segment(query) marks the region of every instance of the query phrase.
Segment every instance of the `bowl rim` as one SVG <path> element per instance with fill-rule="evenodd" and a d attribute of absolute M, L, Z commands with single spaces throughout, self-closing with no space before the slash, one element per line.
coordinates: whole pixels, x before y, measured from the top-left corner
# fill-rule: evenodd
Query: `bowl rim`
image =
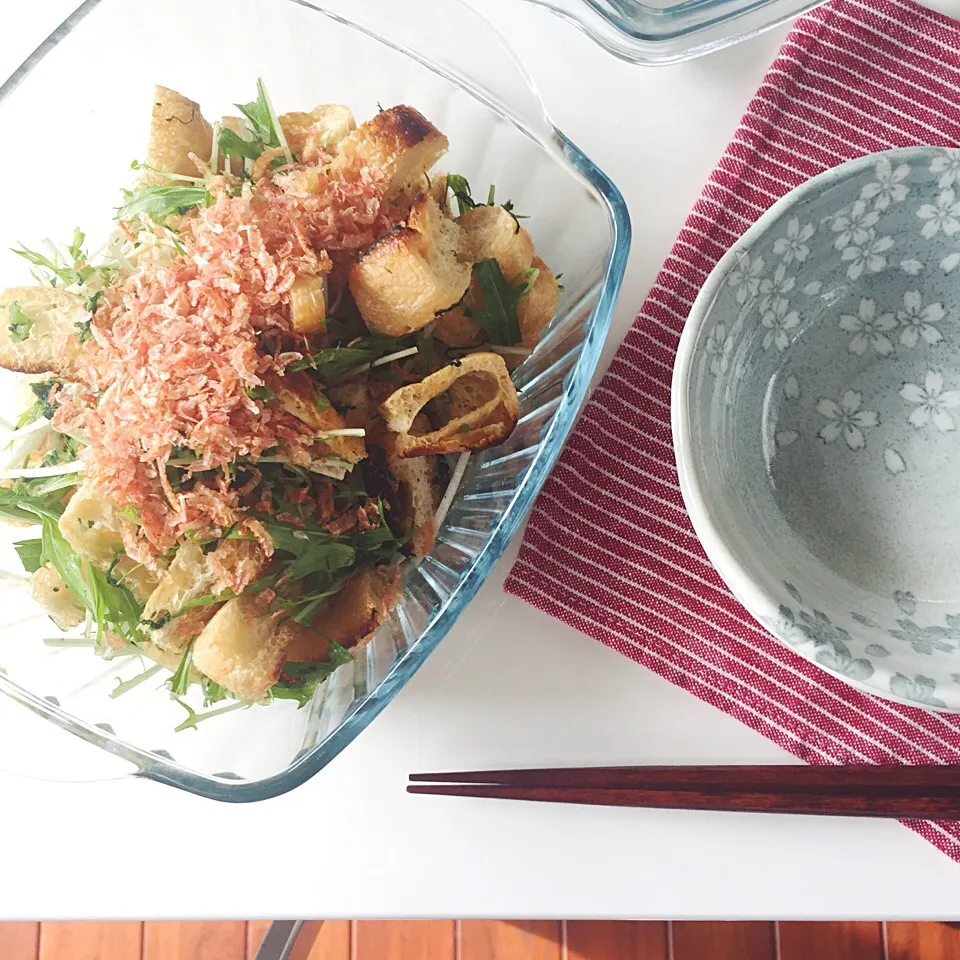
<path fill-rule="evenodd" d="M 937 713 L 960 713 L 960 706 L 936 707 L 905 699 L 869 682 L 852 679 L 819 663 L 809 651 L 789 645 L 767 625 L 776 615 L 779 605 L 770 592 L 758 585 L 741 557 L 744 551 L 735 551 L 724 538 L 692 455 L 693 443 L 691 390 L 696 347 L 705 328 L 712 305 L 731 271 L 759 240 L 797 204 L 875 165 L 880 158 L 902 159 L 950 154 L 960 157 L 960 148 L 922 145 L 896 148 L 866 154 L 829 168 L 794 188 L 773 203 L 733 244 L 716 263 L 695 298 L 680 336 L 671 383 L 671 431 L 680 490 L 693 529 L 708 559 L 724 583 L 762 630 L 787 649 L 858 690 L 900 704 Z"/>
<path fill-rule="evenodd" d="M 582 186 L 592 193 L 605 214 L 610 234 L 596 282 L 582 296 L 597 299 L 584 321 L 585 334 L 579 357 L 566 375 L 560 401 L 540 439 L 537 453 L 522 477 L 507 508 L 492 524 L 489 538 L 439 613 L 430 621 L 416 642 L 397 657 L 386 677 L 358 704 L 350 708 L 336 729 L 312 747 L 299 753 L 282 771 L 254 780 L 226 780 L 162 760 L 151 752 L 70 713 L 55 702 L 23 688 L 0 673 L 0 692 L 71 734 L 133 765 L 129 774 L 167 784 L 208 799 L 242 803 L 270 799 L 298 787 L 319 772 L 367 727 L 408 681 L 453 626 L 521 526 L 571 430 L 600 357 L 623 280 L 631 243 L 631 222 L 626 201 L 611 179 L 555 126 L 544 108 L 544 130 L 535 130 L 507 105 L 490 96 L 482 81 L 463 76 L 454 77 L 441 65 L 401 42 L 392 41 L 366 21 L 361 10 L 356 20 L 343 17 L 325 7 L 324 0 L 273 0 L 278 3 L 291 3 L 338 21 L 411 57 L 450 83 L 455 83 L 535 142 L 559 164 L 566 166 Z M 0 85 L 0 103 L 9 98 L 24 79 L 103 0 L 83 0 Z M 482 11 L 463 4 L 485 22 L 510 55 L 528 84 L 532 82 L 521 58 Z M 534 85 L 531 90 L 544 106 Z"/>

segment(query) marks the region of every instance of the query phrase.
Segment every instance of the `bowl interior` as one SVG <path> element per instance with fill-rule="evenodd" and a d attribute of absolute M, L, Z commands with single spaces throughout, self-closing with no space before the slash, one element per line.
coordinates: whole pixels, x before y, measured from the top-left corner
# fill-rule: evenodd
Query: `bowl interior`
<path fill-rule="evenodd" d="M 543 258 L 564 276 L 559 312 L 535 352 L 514 376 L 521 391 L 521 421 L 508 443 L 473 458 L 431 556 L 406 574 L 404 596 L 395 613 L 353 663 L 340 668 L 306 710 L 286 701 L 218 717 L 196 730 L 175 730 L 188 715 L 163 689 L 163 673 L 111 699 L 116 684 L 144 670 L 137 657 L 105 662 L 84 649 L 45 646 L 41 641 L 58 633 L 21 590 L 7 589 L 0 617 L 0 688 L 45 717 L 128 761 L 151 777 L 220 799 L 251 800 L 283 792 L 318 771 L 379 712 L 442 637 L 479 586 L 526 512 L 573 419 L 596 361 L 626 257 L 625 213 L 618 229 L 600 186 L 621 202 L 600 172 L 547 126 L 538 100 L 492 29 L 466 7 L 430 0 L 404 4 L 402 11 L 387 0 L 365 2 L 362 13 L 376 25 L 374 32 L 287 0 L 102 0 L 0 103 L 4 126 L 29 142 L 40 143 L 55 123 L 58 142 L 73 148 L 32 151 L 31 180 L 44 190 L 12 191 L 0 230 L 0 275 L 5 286 L 30 281 L 25 263 L 7 250 L 20 242 L 36 249 L 46 237 L 63 242 L 81 224 L 95 250 L 131 177 L 130 162 L 144 151 L 153 84 L 162 82 L 198 101 L 210 118 L 234 111 L 231 104 L 251 99 L 258 75 L 263 77 L 279 110 L 308 109 L 317 102 L 346 102 L 363 121 L 381 104 L 414 104 L 449 137 L 451 148 L 441 167 L 467 176 L 479 195 L 494 183 L 498 200 L 513 199 Z M 20 570 L 12 544 L 32 531 L 0 530 L 0 570 Z M 23 169 L 10 150 L 0 160 L 0 171 L 15 179 Z M 192 25 L 177 35 L 175 56 L 165 41 L 170 23 Z M 403 48 L 412 23 L 424 25 L 415 51 Z M 0 375 L 0 400 L 8 407 L 14 378 Z M 456 57 L 452 40 L 470 35 L 469 56 Z M 324 6 L 347 16 L 352 4 L 333 0 Z M 204 713 L 198 691 L 184 700 L 191 709 Z M 60 765 L 52 755 L 48 774 L 56 777 Z M 464 74 L 473 66 L 485 72 L 472 80 Z"/>
<path fill-rule="evenodd" d="M 691 512 L 720 571 L 748 608 L 785 641 L 836 672 L 888 695 L 941 707 L 960 708 L 960 508 L 956 496 L 960 441 L 960 307 L 953 270 L 960 264 L 959 152 L 917 147 L 862 159 L 828 172 L 777 203 L 720 263 L 691 314 L 684 392 L 688 435 L 677 444 L 694 484 Z"/>

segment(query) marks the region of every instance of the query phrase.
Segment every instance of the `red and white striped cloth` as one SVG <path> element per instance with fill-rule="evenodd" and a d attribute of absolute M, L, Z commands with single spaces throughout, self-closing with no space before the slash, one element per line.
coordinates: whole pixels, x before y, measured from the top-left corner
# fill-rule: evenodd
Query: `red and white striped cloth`
<path fill-rule="evenodd" d="M 716 261 L 773 201 L 820 171 L 865 153 L 915 144 L 960 144 L 960 23 L 905 0 L 833 0 L 796 22 L 677 240 L 633 326 L 592 397 L 535 506 L 518 559 L 507 582 L 507 590 L 617 650 L 749 725 L 808 763 L 960 763 L 960 716 L 940 715 L 862 695 L 769 637 L 734 599 L 707 560 L 690 525 L 678 486 L 670 428 L 671 373 L 679 336 L 695 296 Z M 913 821 L 906 824 L 960 862 L 960 823 Z"/>

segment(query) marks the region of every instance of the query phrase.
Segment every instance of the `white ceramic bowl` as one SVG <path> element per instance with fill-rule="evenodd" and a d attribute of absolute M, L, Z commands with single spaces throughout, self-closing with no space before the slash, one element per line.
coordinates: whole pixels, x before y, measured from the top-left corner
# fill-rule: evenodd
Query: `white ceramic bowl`
<path fill-rule="evenodd" d="M 960 151 L 924 147 L 893 151 L 852 161 L 816 177 L 773 205 L 718 263 L 694 304 L 680 343 L 673 380 L 673 430 L 681 488 L 694 527 L 715 567 L 738 599 L 772 634 L 821 667 L 872 693 L 934 709 L 960 711 L 960 399 L 960 292 L 955 271 L 960 263 Z"/>

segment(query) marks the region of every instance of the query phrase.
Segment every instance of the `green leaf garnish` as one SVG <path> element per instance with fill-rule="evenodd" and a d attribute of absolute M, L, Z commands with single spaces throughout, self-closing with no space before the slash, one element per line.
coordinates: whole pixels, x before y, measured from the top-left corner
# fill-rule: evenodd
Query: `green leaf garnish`
<path fill-rule="evenodd" d="M 21 342 L 27 339 L 33 326 L 33 322 L 23 311 L 19 301 L 13 301 L 9 307 L 9 313 L 10 323 L 8 327 L 12 340 L 16 342 Z"/>
<path fill-rule="evenodd" d="M 218 139 L 218 148 L 220 153 L 225 156 L 235 155 L 250 160 L 256 160 L 265 149 L 263 142 L 258 138 L 254 140 L 246 140 L 227 127 L 221 127 Z"/>
<path fill-rule="evenodd" d="M 477 206 L 476 202 L 472 199 L 469 183 L 465 177 L 455 174 L 449 174 L 447 177 L 447 186 L 452 192 L 458 204 L 458 211 L 460 215 Z"/>
<path fill-rule="evenodd" d="M 177 670 L 173 674 L 170 681 L 170 687 L 171 693 L 175 696 L 182 696 L 186 694 L 191 684 L 190 674 L 193 662 L 193 645 L 194 641 L 191 640 L 186 649 Z"/>
<path fill-rule="evenodd" d="M 36 398 L 36 402 L 22 414 L 16 424 L 17 430 L 42 417 L 52 419 L 56 411 L 58 404 L 51 402 L 50 397 L 51 388 L 62 383 L 58 378 L 52 378 L 48 380 L 31 383 L 30 387 Z"/>
<path fill-rule="evenodd" d="M 161 185 L 140 187 L 132 191 L 124 191 L 125 202 L 117 209 L 117 218 L 122 221 L 134 221 L 144 214 L 159 223 L 173 214 L 183 214 L 195 207 L 209 204 L 211 197 L 204 186 Z"/>
<path fill-rule="evenodd" d="M 225 688 L 208 677 L 202 675 L 201 680 L 201 687 L 204 697 L 204 706 L 209 706 L 226 699 L 233 697 Z"/>
<path fill-rule="evenodd" d="M 520 276 L 521 282 L 515 286 L 508 284 L 498 263 L 494 258 L 475 264 L 475 274 L 483 294 L 483 306 L 479 309 L 463 308 L 465 313 L 486 331 L 491 343 L 506 346 L 518 344 L 522 338 L 517 313 L 519 300 L 528 293 L 536 281 L 539 270 L 533 269 L 523 271 Z"/>
<path fill-rule="evenodd" d="M 187 711 L 188 716 L 183 722 L 174 728 L 174 732 L 180 732 L 189 729 L 196 729 L 199 723 L 211 718 L 241 709 L 249 708 L 250 704 L 246 702 L 240 701 L 203 713 L 198 713 L 182 700 L 177 697 L 173 697 L 176 702 Z"/>
<path fill-rule="evenodd" d="M 350 652 L 334 641 L 330 641 L 330 660 L 323 662 L 289 662 L 284 665 L 280 679 L 271 689 L 271 696 L 276 699 L 295 699 L 301 708 L 312 700 L 319 685 L 341 666 L 352 661 Z"/>
<path fill-rule="evenodd" d="M 337 346 L 323 348 L 289 365 L 289 371 L 313 370 L 322 382 L 334 382 L 358 367 L 413 345 L 412 337 L 391 338 L 383 337 L 369 337 L 347 346 Z"/>
<path fill-rule="evenodd" d="M 249 103 L 236 105 L 250 123 L 256 146 L 260 148 L 252 160 L 269 148 L 283 148 L 287 164 L 293 162 L 293 157 L 284 135 L 277 116 L 274 110 L 262 79 L 257 80 L 257 99 Z"/>
<path fill-rule="evenodd" d="M 14 545 L 26 573 L 34 573 L 43 566 L 43 547 L 41 539 L 38 538 L 16 542 Z"/>
<path fill-rule="evenodd" d="M 75 326 L 78 332 L 78 338 L 80 343 L 82 344 L 88 341 L 92 337 L 91 328 L 91 323 L 90 319 L 85 321 L 79 321 L 75 322 Z"/>

